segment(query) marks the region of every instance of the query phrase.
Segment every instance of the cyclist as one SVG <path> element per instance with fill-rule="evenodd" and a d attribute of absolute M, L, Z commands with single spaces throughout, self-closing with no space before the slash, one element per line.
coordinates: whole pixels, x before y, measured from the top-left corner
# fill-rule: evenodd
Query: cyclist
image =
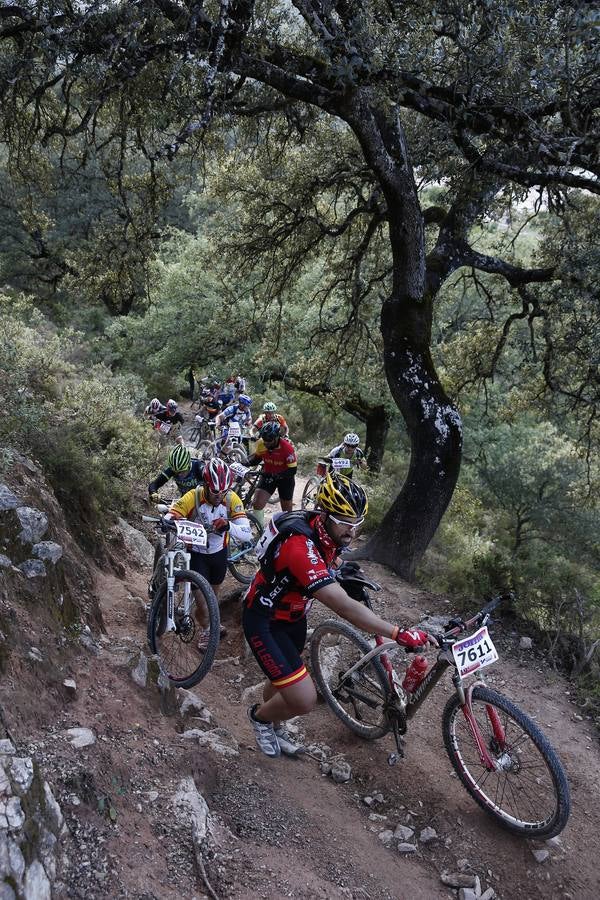
<path fill-rule="evenodd" d="M 234 386 L 235 390 L 238 395 L 246 392 L 246 379 L 242 376 L 238 374 L 234 380 Z"/>
<path fill-rule="evenodd" d="M 242 624 L 246 639 L 260 667 L 268 679 L 263 690 L 263 702 L 250 707 L 248 714 L 259 748 L 268 756 L 295 755 L 302 750 L 290 737 L 283 723 L 290 718 L 310 712 L 316 703 L 316 690 L 302 659 L 307 629 L 306 615 L 313 600 L 317 600 L 362 630 L 396 640 L 400 645 L 411 650 L 426 645 L 430 639 L 426 632 L 415 630 L 405 630 L 378 617 L 364 605 L 350 598 L 329 571 L 338 553 L 350 544 L 356 530 L 363 522 L 369 506 L 363 488 L 344 476 L 328 473 L 319 489 L 316 510 L 292 515 L 303 518 L 308 533 L 289 533 L 276 544 L 274 552 L 264 551 L 259 569 L 244 599 Z M 274 521 L 285 521 L 284 515 Z"/>
<path fill-rule="evenodd" d="M 230 423 L 235 422 L 239 423 L 242 435 L 245 428 L 251 426 L 252 420 L 250 409 L 252 402 L 252 398 L 246 394 L 240 394 L 237 401 L 224 408 L 215 420 L 217 424 L 223 426 L 220 440 L 218 442 L 219 452 L 223 441 L 227 438 Z M 248 438 L 242 439 L 247 449 L 248 445 Z"/>
<path fill-rule="evenodd" d="M 196 458 L 192 459 L 190 451 L 184 446 L 178 445 L 171 450 L 167 459 L 167 465 L 148 486 L 148 491 L 150 498 L 153 502 L 159 502 L 157 491 L 172 478 L 175 482 L 179 490 L 181 496 L 202 483 L 204 463 Z"/>
<path fill-rule="evenodd" d="M 201 522 L 209 530 L 207 547 L 192 552 L 190 568 L 205 577 L 211 585 L 218 599 L 227 569 L 227 548 L 230 532 L 238 542 L 249 542 L 253 539 L 250 524 L 239 496 L 231 488 L 235 478 L 228 465 L 218 458 L 213 458 L 205 465 L 201 484 L 190 490 L 172 504 L 165 518 L 182 518 Z M 205 649 L 210 634 L 206 628 L 206 609 L 197 609 L 197 618 L 202 627 L 198 646 L 200 650 Z M 222 628 L 221 635 L 227 632 Z"/>
<path fill-rule="evenodd" d="M 288 439 L 281 436 L 281 427 L 278 421 L 269 421 L 262 426 L 259 439 L 253 453 L 247 460 L 247 465 L 251 467 L 263 462 L 263 471 L 259 480 L 253 503 L 253 510 L 260 523 L 264 526 L 264 509 L 269 498 L 277 488 L 282 511 L 292 511 L 297 463 L 297 458 L 294 446 Z"/>
<path fill-rule="evenodd" d="M 262 427 L 266 422 L 273 421 L 277 421 L 281 427 L 281 437 L 288 437 L 289 429 L 286 420 L 282 415 L 277 413 L 277 407 L 275 403 L 268 401 L 263 404 L 262 413 L 253 424 L 253 429 L 255 430 L 255 434 L 258 435 Z"/>
<path fill-rule="evenodd" d="M 363 469 L 367 467 L 367 463 L 363 453 L 359 446 L 360 438 L 356 433 L 350 432 L 344 436 L 343 442 L 332 449 L 327 455 L 329 459 L 343 459 L 348 461 L 347 467 L 339 468 L 335 467 L 335 471 L 352 479 L 353 468 L 356 467 Z"/>
<path fill-rule="evenodd" d="M 144 415 L 150 417 L 154 418 L 160 413 L 164 414 L 166 411 L 166 406 L 163 405 L 158 398 L 153 398 L 148 405 L 144 408 Z"/>

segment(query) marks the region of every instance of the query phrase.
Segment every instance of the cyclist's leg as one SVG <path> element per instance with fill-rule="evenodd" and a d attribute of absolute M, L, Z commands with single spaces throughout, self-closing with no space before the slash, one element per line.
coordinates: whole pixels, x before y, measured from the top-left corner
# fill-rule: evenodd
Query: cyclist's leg
<path fill-rule="evenodd" d="M 255 718 L 260 721 L 278 723 L 287 719 L 310 712 L 315 706 L 317 697 L 315 687 L 307 671 L 301 656 L 306 637 L 306 618 L 293 623 L 278 623 L 244 608 L 243 619 L 244 633 L 257 662 L 269 680 L 263 690 L 264 701 L 255 711 Z"/>
<path fill-rule="evenodd" d="M 295 470 L 279 477 L 278 484 L 278 491 L 280 504 L 282 511 L 287 512 L 292 511 L 293 507 L 293 497 L 295 486 Z"/>
<path fill-rule="evenodd" d="M 253 503 L 253 511 L 261 526 L 264 527 L 264 509 L 268 500 L 273 493 L 276 487 L 276 477 L 263 473 L 259 479 L 258 486 L 255 493 Z"/>

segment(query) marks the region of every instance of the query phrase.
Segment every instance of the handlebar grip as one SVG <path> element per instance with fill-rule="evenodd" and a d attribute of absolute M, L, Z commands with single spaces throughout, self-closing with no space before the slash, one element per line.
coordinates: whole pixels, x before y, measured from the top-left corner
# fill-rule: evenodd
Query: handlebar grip
<path fill-rule="evenodd" d="M 160 518 L 151 516 L 143 515 L 141 517 L 142 521 L 150 522 L 154 522 L 155 523 L 160 522 Z"/>

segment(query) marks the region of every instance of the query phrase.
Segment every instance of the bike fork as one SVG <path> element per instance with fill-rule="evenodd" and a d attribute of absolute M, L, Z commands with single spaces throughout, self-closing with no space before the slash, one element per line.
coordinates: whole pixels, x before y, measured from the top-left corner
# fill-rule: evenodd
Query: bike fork
<path fill-rule="evenodd" d="M 465 692 L 462 682 L 458 675 L 453 676 L 454 683 L 462 703 L 461 708 L 475 742 L 482 765 L 486 767 L 489 771 L 494 771 L 496 768 L 495 762 L 489 753 L 475 717 L 472 710 L 471 699 L 473 689 L 476 685 L 472 683 Z M 501 734 L 502 736 L 501 743 L 503 746 L 504 738 L 504 732 L 496 712 L 486 705 L 486 710 L 496 738 Z"/>

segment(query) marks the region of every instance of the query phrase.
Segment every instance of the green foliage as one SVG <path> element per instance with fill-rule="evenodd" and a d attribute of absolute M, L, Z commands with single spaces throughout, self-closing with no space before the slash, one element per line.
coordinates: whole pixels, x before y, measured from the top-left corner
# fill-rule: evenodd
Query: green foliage
<path fill-rule="evenodd" d="M 89 548 L 97 538 L 97 531 L 116 513 L 122 513 L 129 505 L 138 480 L 151 470 L 154 458 L 154 446 L 145 424 L 133 416 L 143 388 L 138 379 L 130 375 L 115 376 L 103 365 L 84 367 L 73 361 L 78 352 L 78 335 L 66 332 L 61 335 L 25 297 L 13 298 L 2 296 L 0 300 L 0 388 L 6 403 L 6 411 L 0 423 L 0 441 L 34 456 L 41 465 L 71 522 L 74 534 Z"/>

